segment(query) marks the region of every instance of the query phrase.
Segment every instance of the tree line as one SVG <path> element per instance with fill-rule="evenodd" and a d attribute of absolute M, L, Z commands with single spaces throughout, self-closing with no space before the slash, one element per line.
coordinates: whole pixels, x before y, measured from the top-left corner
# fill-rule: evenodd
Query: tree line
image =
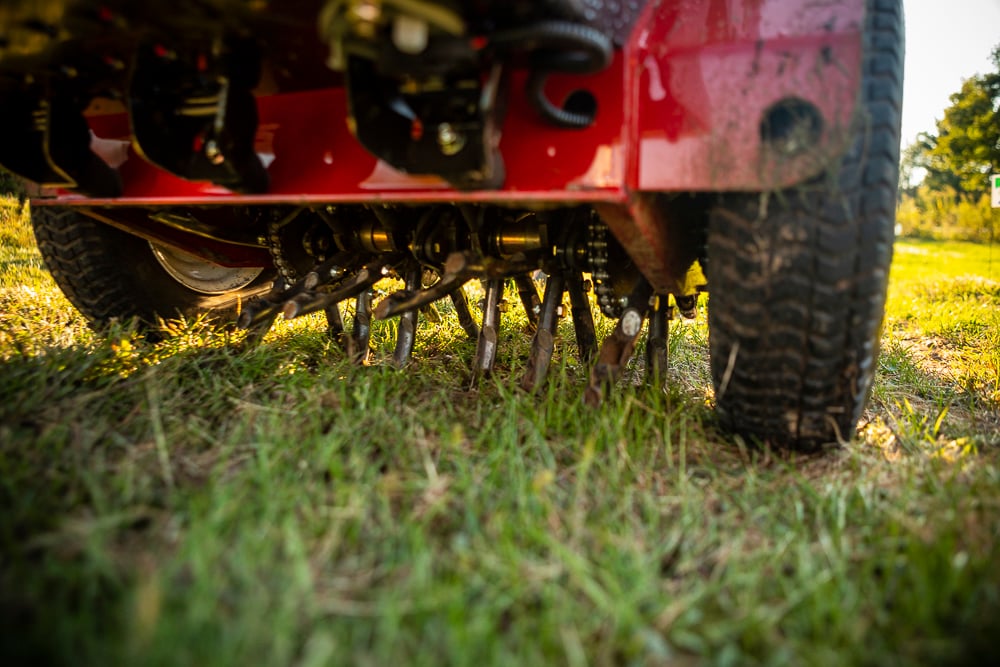
<path fill-rule="evenodd" d="M 972 240 L 987 240 L 993 238 L 993 214 L 990 208 L 990 175 L 1000 173 L 1000 43 L 991 52 L 992 71 L 965 79 L 960 90 L 950 96 L 950 104 L 936 125 L 936 131 L 921 133 L 915 142 L 904 148 L 901 156 L 899 209 L 897 218 L 907 234 L 964 238 Z"/>

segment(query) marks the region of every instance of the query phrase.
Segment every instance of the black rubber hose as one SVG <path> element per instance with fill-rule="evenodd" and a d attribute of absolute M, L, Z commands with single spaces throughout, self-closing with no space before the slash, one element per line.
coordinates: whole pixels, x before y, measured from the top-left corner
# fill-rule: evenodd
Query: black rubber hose
<path fill-rule="evenodd" d="M 603 70 L 610 64 L 613 53 L 613 45 L 611 39 L 592 27 L 564 21 L 546 21 L 498 33 L 490 40 L 493 46 L 500 49 L 515 49 L 530 52 L 531 73 L 526 84 L 526 93 L 530 102 L 544 119 L 560 127 L 581 128 L 589 126 L 594 120 L 595 110 L 571 110 L 557 106 L 546 97 L 544 89 L 548 75 L 554 72 L 577 74 L 588 74 Z"/>

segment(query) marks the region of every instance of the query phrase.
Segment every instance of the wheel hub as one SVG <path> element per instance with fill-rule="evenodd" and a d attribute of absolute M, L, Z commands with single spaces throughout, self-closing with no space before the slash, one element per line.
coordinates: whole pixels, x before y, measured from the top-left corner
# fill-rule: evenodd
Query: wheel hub
<path fill-rule="evenodd" d="M 191 290 L 208 295 L 221 294 L 245 287 L 258 277 L 264 270 L 260 267 L 225 267 L 176 249 L 149 242 L 154 256 L 162 268 L 179 283 Z"/>

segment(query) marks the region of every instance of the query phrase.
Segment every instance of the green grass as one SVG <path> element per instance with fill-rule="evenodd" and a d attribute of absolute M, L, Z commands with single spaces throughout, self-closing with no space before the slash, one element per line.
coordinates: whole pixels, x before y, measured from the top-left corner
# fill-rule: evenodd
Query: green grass
<path fill-rule="evenodd" d="M 272 665 L 515 664 L 984 664 L 996 654 L 1000 595 L 1000 409 L 997 384 L 998 278 L 989 274 L 986 247 L 948 243 L 901 243 L 897 256 L 877 387 L 855 442 L 837 451 L 807 458 L 756 450 L 717 431 L 712 417 L 704 319 L 672 331 L 669 382 L 664 391 L 627 380 L 600 411 L 587 409 L 580 400 L 586 373 L 567 342 L 560 343 L 550 383 L 539 400 L 515 391 L 528 343 L 517 320 L 505 326 L 497 375 L 470 390 L 467 365 L 474 350 L 443 307 L 444 324 L 420 329 L 414 365 L 405 371 L 350 366 L 324 336 L 321 320 L 308 318 L 278 327 L 254 351 L 233 350 L 229 334 L 198 322 L 174 323 L 161 343 L 146 343 L 126 327 L 103 339 L 90 333 L 44 273 L 16 208 L 0 206 L 0 660 L 2 664 Z M 380 361 L 391 355 L 391 322 L 374 331 Z"/>

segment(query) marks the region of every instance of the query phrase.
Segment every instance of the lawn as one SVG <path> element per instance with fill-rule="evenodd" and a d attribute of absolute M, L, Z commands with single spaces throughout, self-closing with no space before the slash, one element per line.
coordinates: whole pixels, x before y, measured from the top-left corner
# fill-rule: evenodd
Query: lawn
<path fill-rule="evenodd" d="M 576 362 L 566 321 L 548 387 L 538 399 L 515 390 L 530 343 L 513 311 L 506 322 L 496 376 L 470 389 L 468 365 L 474 349 L 445 307 L 441 324 L 421 326 L 411 368 L 354 367 L 327 338 L 321 320 L 305 318 L 276 327 L 257 349 L 238 350 L 232 334 L 198 322 L 169 322 L 160 343 L 145 342 L 126 325 L 103 338 L 89 331 L 44 271 L 16 202 L 0 203 L 0 664 L 275 665 L 697 665 L 985 664 L 1000 657 L 1000 250 L 956 243 L 902 241 L 897 247 L 879 377 L 857 436 L 848 446 L 808 457 L 764 451 L 719 431 L 712 416 L 705 319 L 673 327 L 666 388 L 647 385 L 630 373 L 599 411 L 580 401 L 588 370 Z M 376 362 L 392 357 L 392 322 L 375 328 Z"/>

